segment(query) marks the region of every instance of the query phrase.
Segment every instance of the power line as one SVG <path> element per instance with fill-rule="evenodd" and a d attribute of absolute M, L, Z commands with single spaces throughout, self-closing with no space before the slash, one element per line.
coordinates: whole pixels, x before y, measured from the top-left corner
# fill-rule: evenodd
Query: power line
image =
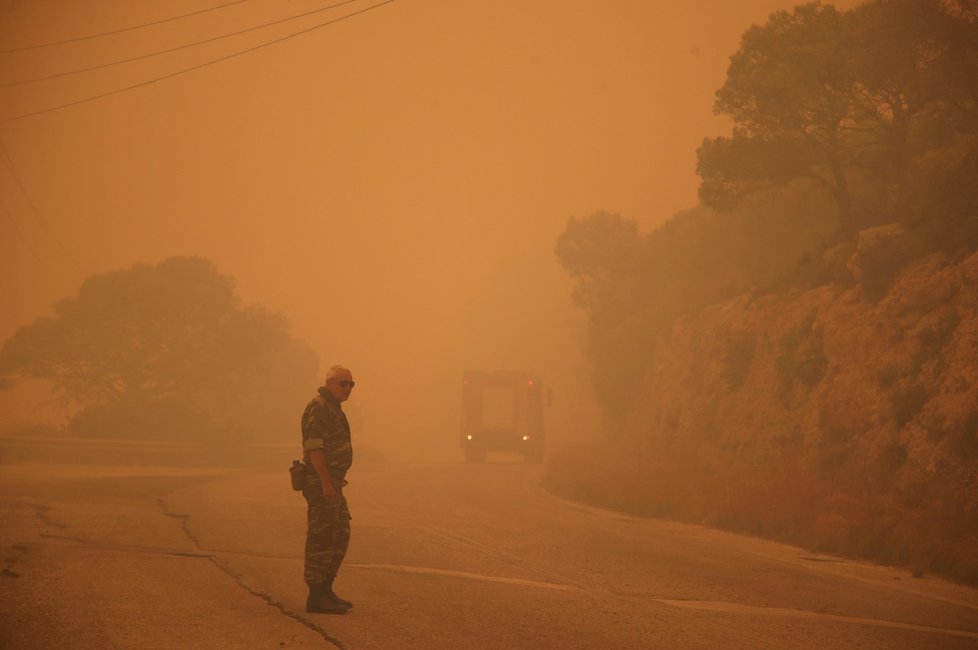
<path fill-rule="evenodd" d="M 250 1 L 251 0 L 235 0 L 220 5 L 176 16 L 104 32 L 71 38 L 63 40 L 25 46 L 0 50 L 0 53 L 4 54 L 31 50 L 61 45 L 113 35 L 144 28 L 154 26 L 213 11 Z"/>
<path fill-rule="evenodd" d="M 76 260 L 68 251 L 62 243 L 60 239 L 55 236 L 48 227 L 16 171 L 11 158 L 2 140 L 0 140 L 0 156 L 3 160 L 11 176 L 14 180 L 25 198 L 35 219 L 39 223 L 47 238 L 55 243 L 64 255 L 64 258 L 67 262 L 76 272 L 81 272 Z"/>
<path fill-rule="evenodd" d="M 0 84 L 0 88 L 4 88 L 28 84 L 101 69 L 132 62 L 161 55 L 243 34 L 326 11 L 359 0 L 344 0 L 334 4 L 314 10 L 226 34 L 189 43 L 124 59 L 73 70 L 65 71 L 44 76 Z"/>
<path fill-rule="evenodd" d="M 7 123 L 67 108 L 97 100 L 165 80 L 243 55 L 308 33 L 370 11 L 391 3 L 396 0 L 383 0 L 383 1 L 352 13 L 255 46 L 165 75 L 96 95 L 59 105 L 7 118 L 0 119 L 0 124 Z"/>

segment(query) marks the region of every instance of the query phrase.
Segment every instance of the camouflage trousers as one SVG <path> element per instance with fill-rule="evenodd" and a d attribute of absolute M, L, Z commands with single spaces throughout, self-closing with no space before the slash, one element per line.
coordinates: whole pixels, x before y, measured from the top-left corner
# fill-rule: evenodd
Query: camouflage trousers
<path fill-rule="evenodd" d="M 309 585 L 324 583 L 336 575 L 345 556 L 349 544 L 351 529 L 350 525 L 351 517 L 347 502 L 341 488 L 336 488 L 341 497 L 338 507 L 328 505 L 322 494 L 322 488 L 318 477 L 308 477 L 302 491 L 307 503 L 307 533 L 305 547 L 304 580 Z"/>

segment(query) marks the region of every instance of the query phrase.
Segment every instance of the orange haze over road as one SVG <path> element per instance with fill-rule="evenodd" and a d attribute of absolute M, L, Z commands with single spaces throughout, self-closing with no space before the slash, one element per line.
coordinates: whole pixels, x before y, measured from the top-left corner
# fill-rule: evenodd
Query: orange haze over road
<path fill-rule="evenodd" d="M 558 2 L 399 0 L 296 37 L 138 88 L 23 119 L 10 118 L 132 86 L 260 45 L 371 6 L 363 1 L 159 56 L 39 82 L 0 88 L 0 197 L 4 214 L 0 216 L 0 341 L 44 314 L 91 275 L 180 255 L 206 256 L 236 280 L 241 298 L 286 313 L 296 334 L 320 353 L 323 368 L 339 362 L 352 367 L 358 383 L 351 403 L 361 415 L 360 435 L 388 449 L 455 453 L 460 373 L 466 368 L 521 368 L 550 379 L 556 397 L 550 425 L 556 441 L 574 426 L 595 427 L 586 369 L 583 316 L 569 303 L 570 283 L 553 255 L 554 242 L 569 218 L 603 210 L 620 213 L 649 228 L 696 203 L 695 150 L 704 136 L 725 133 L 729 125 L 712 114 L 712 100 L 743 31 L 794 0 L 708 0 L 676 4 L 605 0 Z M 323 8 L 328 2 L 255 0 L 111 36 L 22 51 L 6 50 L 110 31 L 215 7 L 215 0 L 133 3 L 120 0 L 5 0 L 0 9 L 0 84 L 123 60 Z M 5 423 L 57 415 L 35 407 L 21 408 L 9 394 L 0 396 Z"/>

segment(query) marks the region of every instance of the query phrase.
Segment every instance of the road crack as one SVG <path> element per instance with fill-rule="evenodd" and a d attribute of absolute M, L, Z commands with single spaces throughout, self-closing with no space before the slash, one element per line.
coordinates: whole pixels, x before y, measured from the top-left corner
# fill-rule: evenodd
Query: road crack
<path fill-rule="evenodd" d="M 325 641 L 342 650 L 347 650 L 342 641 L 330 635 L 328 631 L 297 613 L 271 595 L 252 587 L 244 580 L 243 576 L 228 565 L 220 561 L 214 554 L 203 548 L 200 540 L 190 529 L 189 525 L 190 515 L 177 513 L 171 511 L 162 497 L 157 500 L 162 513 L 166 516 L 179 520 L 184 533 L 202 555 L 218 569 L 229 577 L 242 589 L 251 595 L 260 599 L 270 606 L 276 609 L 282 614 L 319 634 Z"/>
<path fill-rule="evenodd" d="M 21 575 L 13 570 L 14 567 L 28 550 L 28 544 L 24 543 L 14 543 L 9 548 L 10 551 L 4 559 L 2 573 L 4 577 L 13 578 L 19 578 Z"/>
<path fill-rule="evenodd" d="M 66 529 L 70 527 L 66 524 L 52 520 L 50 514 L 52 507 L 46 504 L 36 503 L 31 505 L 35 512 L 35 516 L 45 525 L 53 528 Z"/>
<path fill-rule="evenodd" d="M 207 559 L 214 554 L 195 551 L 187 551 L 171 548 L 98 541 L 75 536 L 41 532 L 40 537 L 47 539 L 73 543 L 86 547 L 125 552 L 151 554 L 193 558 L 202 558 Z"/>

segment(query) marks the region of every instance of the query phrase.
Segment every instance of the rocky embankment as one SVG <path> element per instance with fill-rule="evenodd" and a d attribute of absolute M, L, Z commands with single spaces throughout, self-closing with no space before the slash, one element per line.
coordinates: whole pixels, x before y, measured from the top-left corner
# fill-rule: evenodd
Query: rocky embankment
<path fill-rule="evenodd" d="M 859 244 L 840 259 L 849 281 L 781 294 L 747 294 L 682 318 L 659 337 L 645 387 L 619 442 L 586 458 L 557 457 L 548 478 L 554 490 L 634 511 L 701 521 L 837 552 L 904 564 L 978 582 L 978 253 L 957 258 L 939 253 L 913 260 L 902 253 L 900 228 L 886 227 L 860 233 Z"/>

